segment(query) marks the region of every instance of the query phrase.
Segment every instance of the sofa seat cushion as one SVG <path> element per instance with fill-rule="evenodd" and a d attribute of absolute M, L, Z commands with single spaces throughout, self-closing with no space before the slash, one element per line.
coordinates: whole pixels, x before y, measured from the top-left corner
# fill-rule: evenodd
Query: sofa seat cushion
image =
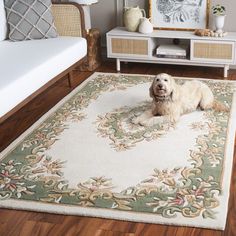
<path fill-rule="evenodd" d="M 49 81 L 81 59 L 86 56 L 87 50 L 87 43 L 84 38 L 76 37 L 59 37 L 57 38 L 17 42 L 5 41 L 0 41 L 0 74 L 1 72 L 0 81 L 0 117 L 1 117 Z"/>

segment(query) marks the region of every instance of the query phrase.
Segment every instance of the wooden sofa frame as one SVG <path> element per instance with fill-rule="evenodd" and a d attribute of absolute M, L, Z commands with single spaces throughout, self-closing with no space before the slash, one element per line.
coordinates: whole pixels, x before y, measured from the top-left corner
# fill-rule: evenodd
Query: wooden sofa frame
<path fill-rule="evenodd" d="M 69 2 L 62 3 L 58 3 L 54 2 L 52 9 L 55 20 L 55 25 L 60 36 L 79 36 L 85 38 L 86 34 L 84 18 L 84 13 L 82 8 L 79 4 L 75 3 L 67 3 Z M 86 56 L 80 60 L 55 77 L 49 81 L 44 85 L 25 99 L 4 115 L 0 119 L 0 124 L 7 120 L 9 118 L 16 112 L 27 104 L 34 98 L 40 94 L 54 84 L 54 83 L 67 76 L 69 87 L 72 87 L 72 72 L 83 63 L 87 60 L 87 56 Z M 60 23 L 60 19 L 63 15 L 63 24 L 59 25 L 62 21 Z M 74 22 L 77 18 L 80 22 Z M 71 18 L 68 21 L 67 18 Z"/>

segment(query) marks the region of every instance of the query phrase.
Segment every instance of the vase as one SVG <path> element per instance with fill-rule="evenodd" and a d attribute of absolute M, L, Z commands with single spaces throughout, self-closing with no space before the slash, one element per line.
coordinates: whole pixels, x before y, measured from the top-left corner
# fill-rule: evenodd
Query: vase
<path fill-rule="evenodd" d="M 137 31 L 140 23 L 140 19 L 143 17 L 146 17 L 146 14 L 144 9 L 140 9 L 139 6 L 135 6 L 137 7 L 125 7 L 124 10 L 124 17 L 123 15 L 124 24 L 128 31 L 134 32 Z"/>
<path fill-rule="evenodd" d="M 223 33 L 223 29 L 225 20 L 225 15 L 215 15 L 214 20 L 217 34 L 218 33 Z"/>
<path fill-rule="evenodd" d="M 139 20 L 141 21 L 139 25 L 139 32 L 145 34 L 149 34 L 153 32 L 153 26 L 149 19 L 144 17 L 143 17 Z"/>

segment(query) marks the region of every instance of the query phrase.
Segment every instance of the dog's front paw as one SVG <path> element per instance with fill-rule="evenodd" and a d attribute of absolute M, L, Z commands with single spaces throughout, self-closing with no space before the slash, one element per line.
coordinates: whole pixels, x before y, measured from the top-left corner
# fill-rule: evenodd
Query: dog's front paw
<path fill-rule="evenodd" d="M 138 116 L 139 117 L 133 117 L 135 118 L 131 119 L 131 123 L 137 125 L 139 125 L 142 121 L 142 117 Z"/>
<path fill-rule="evenodd" d="M 140 121 L 140 123 L 139 124 L 143 126 L 149 127 L 154 125 L 154 123 L 152 119 L 149 119 L 145 120 Z"/>
<path fill-rule="evenodd" d="M 163 116 L 155 116 L 153 117 L 152 117 L 148 119 L 146 119 L 140 122 L 141 125 L 149 127 L 152 126 L 159 124 L 161 124 L 165 121 L 165 117 Z"/>
<path fill-rule="evenodd" d="M 179 118 L 179 116 L 170 115 L 168 118 L 169 121 L 174 124 L 178 122 Z"/>

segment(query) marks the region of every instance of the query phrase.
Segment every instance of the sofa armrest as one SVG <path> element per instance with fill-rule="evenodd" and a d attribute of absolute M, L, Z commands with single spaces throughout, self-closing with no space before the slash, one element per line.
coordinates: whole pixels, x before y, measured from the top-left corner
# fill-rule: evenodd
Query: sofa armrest
<path fill-rule="evenodd" d="M 54 18 L 55 22 L 54 23 L 56 27 L 57 31 L 60 36 L 70 36 L 81 37 L 85 37 L 86 34 L 84 20 L 84 13 L 82 8 L 79 4 L 75 3 L 53 3 L 52 7 L 52 11 Z"/>

